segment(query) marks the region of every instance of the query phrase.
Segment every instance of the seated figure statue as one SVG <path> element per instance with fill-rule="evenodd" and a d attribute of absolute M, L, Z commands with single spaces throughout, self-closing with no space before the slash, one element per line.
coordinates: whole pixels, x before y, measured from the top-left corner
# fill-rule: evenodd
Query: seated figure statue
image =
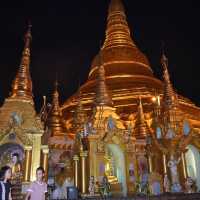
<path fill-rule="evenodd" d="M 10 166 L 12 170 L 12 176 L 11 181 L 12 187 L 11 192 L 13 199 L 13 200 L 18 199 L 16 200 L 22 199 L 21 191 L 22 189 L 22 177 L 23 179 L 22 166 L 19 158 L 19 154 L 18 153 L 14 153 L 11 158 L 12 158 Z"/>
<path fill-rule="evenodd" d="M 108 179 L 107 176 L 104 176 L 101 183 L 100 184 L 99 188 L 100 190 L 100 194 L 103 198 L 109 196 L 110 194 L 111 186 L 109 182 L 108 183 Z"/>
<path fill-rule="evenodd" d="M 21 178 L 22 174 L 22 170 L 21 163 L 19 159 L 19 155 L 18 153 L 14 153 L 13 155 L 12 153 L 12 160 L 11 164 L 12 174 L 12 179 Z"/>
<path fill-rule="evenodd" d="M 195 184 L 194 180 L 190 177 L 187 177 L 185 184 L 185 192 L 188 193 L 194 193 L 195 191 Z"/>

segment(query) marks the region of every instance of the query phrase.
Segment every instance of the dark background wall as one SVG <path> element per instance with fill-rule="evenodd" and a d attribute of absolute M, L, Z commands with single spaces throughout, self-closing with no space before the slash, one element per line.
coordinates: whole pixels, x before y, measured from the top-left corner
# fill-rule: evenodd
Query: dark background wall
<path fill-rule="evenodd" d="M 8 96 L 12 81 L 18 68 L 23 47 L 23 35 L 26 30 L 27 22 L 30 18 L 33 26 L 32 30 L 33 38 L 32 50 L 31 71 L 34 87 L 34 93 L 37 110 L 39 110 L 42 103 L 42 96 L 47 94 L 49 102 L 54 80 L 57 72 L 60 85 L 61 98 L 61 102 L 74 93 L 77 89 L 79 82 L 83 83 L 87 78 L 91 62 L 93 58 L 98 51 L 100 42 L 104 39 L 107 11 L 109 0 L 98 0 L 50 1 L 32 1 L 9 1 L 2 3 L 0 7 L 0 24 L 1 28 L 0 35 L 0 104 Z M 148 56 L 156 76 L 161 78 L 160 56 L 161 52 L 161 41 L 165 41 L 166 51 L 170 64 L 169 69 L 174 86 L 179 92 L 179 93 L 192 99 L 195 103 L 200 105 L 200 96 L 199 98 L 200 84 L 199 71 L 200 65 L 200 35 L 198 7 L 194 2 L 162 1 L 159 3 L 152 1 L 142 1 L 124 0 L 129 25 L 134 39 L 139 48 Z"/>

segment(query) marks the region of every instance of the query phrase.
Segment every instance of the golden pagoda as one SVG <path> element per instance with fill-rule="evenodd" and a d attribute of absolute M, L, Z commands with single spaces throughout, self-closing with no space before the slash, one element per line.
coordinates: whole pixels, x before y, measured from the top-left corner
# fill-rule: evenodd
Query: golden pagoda
<path fill-rule="evenodd" d="M 55 88 L 52 97 L 52 104 L 51 108 L 47 121 L 48 132 L 50 133 L 50 137 L 49 142 L 50 146 L 53 145 L 55 140 L 58 139 L 61 141 L 65 138 L 67 134 L 67 130 L 65 126 L 64 127 L 64 122 L 62 118 L 62 115 L 60 110 L 59 101 L 58 85 L 58 84 L 57 80 L 55 83 Z M 65 147 L 61 145 L 61 149 Z"/>
<path fill-rule="evenodd" d="M 23 177 L 22 190 L 28 182 L 35 180 L 36 169 L 40 166 L 43 166 L 45 170 L 47 170 L 48 160 L 48 146 L 43 144 L 41 140 L 44 130 L 43 125 L 40 119 L 35 110 L 33 98 L 32 87 L 32 82 L 30 74 L 30 46 L 32 38 L 31 33 L 31 26 L 30 24 L 24 38 L 25 43 L 20 64 L 19 69 L 15 78 L 12 85 L 12 91 L 10 96 L 6 98 L 0 110 L 0 150 L 1 154 L 0 159 L 0 166 L 8 164 L 13 165 L 12 156 L 17 154 L 18 161 L 18 165 L 21 165 L 20 172 L 22 179 Z M 13 199 L 20 199 L 19 193 L 15 193 Z M 21 188 L 18 184 L 18 190 L 21 190 Z M 17 192 L 14 187 L 14 192 Z M 14 177 L 15 172 L 13 172 Z"/>
<path fill-rule="evenodd" d="M 82 98 L 83 105 L 88 109 L 90 109 L 92 104 L 95 93 L 95 85 L 98 68 L 99 61 L 99 57 L 101 57 L 105 70 L 107 84 L 109 88 L 112 92 L 112 98 L 115 106 L 119 112 L 126 112 L 130 113 L 131 110 L 137 110 L 137 103 L 138 95 L 140 95 L 144 102 L 151 105 L 151 97 L 155 94 L 155 90 L 160 91 L 162 90 L 162 82 L 154 77 L 152 70 L 146 57 L 137 47 L 131 37 L 129 28 L 126 19 L 124 8 L 121 1 L 117 0 L 113 0 L 110 4 L 108 12 L 106 34 L 106 38 L 102 47 L 97 55 L 92 62 L 91 67 L 87 82 L 81 86 Z M 63 114 L 66 116 L 66 119 L 70 118 L 68 111 L 72 110 L 76 103 L 76 98 L 73 96 L 66 101 L 62 107 Z"/>
<path fill-rule="evenodd" d="M 178 94 L 171 83 L 169 69 L 169 62 L 163 51 L 161 59 L 161 65 L 163 69 L 163 82 L 155 77 L 147 58 L 136 45 L 128 25 L 122 0 L 111 0 L 108 10 L 107 23 L 105 34 L 105 40 L 97 55 L 93 59 L 87 81 L 79 88 L 78 92 L 68 99 L 60 106 L 59 99 L 58 84 L 56 80 L 51 105 L 46 103 L 46 97 L 40 115 L 36 113 L 33 100 L 32 83 L 30 72 L 30 48 L 32 37 L 30 24 L 25 35 L 25 44 L 18 72 L 13 82 L 11 94 L 4 102 L 0 110 L 0 166 L 9 164 L 12 168 L 15 183 L 13 199 L 22 199 L 19 190 L 25 191 L 27 184 L 35 179 L 35 171 L 41 164 L 47 173 L 49 165 L 49 173 L 45 175 L 51 183 L 52 176 L 57 189 L 66 193 L 66 186 L 73 182 L 83 196 L 99 195 L 103 187 L 103 195 L 114 195 L 127 196 L 131 194 L 146 194 L 159 195 L 164 192 L 181 193 L 179 192 L 192 193 L 200 190 L 200 108 L 186 98 Z M 14 155 L 17 159 L 13 159 Z"/>
<path fill-rule="evenodd" d="M 184 190 L 186 182 L 190 176 L 196 184 L 196 188 L 200 189 L 200 158 L 198 153 L 200 148 L 200 108 L 198 107 L 188 99 L 176 93 L 171 83 L 168 68 L 168 60 L 164 54 L 162 55 L 161 64 L 163 68 L 163 82 L 154 76 L 147 57 L 139 50 L 131 36 L 127 21 L 124 7 L 121 0 L 111 0 L 108 11 L 107 24 L 105 36 L 105 40 L 99 52 L 92 62 L 91 67 L 87 81 L 79 88 L 81 95 L 76 94 L 65 101 L 61 108 L 66 125 L 71 134 L 75 134 L 75 139 L 79 132 L 72 128 L 74 125 L 72 114 L 76 109 L 78 104 L 81 102 L 81 107 L 87 117 L 82 118 L 82 128 L 86 124 L 90 123 L 87 133 L 80 138 L 80 148 L 76 148 L 74 152 L 74 175 L 75 185 L 78 186 L 83 194 L 88 194 L 89 176 L 94 176 L 95 180 L 101 183 L 102 177 L 106 176 L 111 185 L 111 193 L 125 196 L 132 193 L 145 193 L 148 189 L 152 194 L 161 193 L 164 191 L 179 192 Z M 83 140 L 88 142 L 83 149 Z M 170 183 L 168 189 L 166 183 Z"/>
<path fill-rule="evenodd" d="M 143 139 L 147 138 L 150 133 L 150 131 L 146 121 L 145 118 L 143 110 L 143 108 L 141 99 L 139 99 L 138 111 L 136 117 L 134 131 L 134 137 L 137 139 Z"/>
<path fill-rule="evenodd" d="M 71 157 L 70 158 L 71 153 L 74 143 L 74 141 L 68 132 L 64 122 L 60 108 L 59 101 L 58 82 L 56 79 L 54 90 L 52 96 L 52 102 L 50 110 L 47 117 L 46 124 L 47 128 L 45 131 L 45 135 L 48 137 L 45 137 L 48 142 L 49 148 L 50 148 L 49 165 L 49 175 L 55 175 L 53 166 L 58 165 L 62 168 L 66 168 L 67 172 L 71 171 L 71 165 L 70 161 Z M 64 178 L 65 176 L 66 175 L 60 174 L 57 176 L 61 176 Z"/>

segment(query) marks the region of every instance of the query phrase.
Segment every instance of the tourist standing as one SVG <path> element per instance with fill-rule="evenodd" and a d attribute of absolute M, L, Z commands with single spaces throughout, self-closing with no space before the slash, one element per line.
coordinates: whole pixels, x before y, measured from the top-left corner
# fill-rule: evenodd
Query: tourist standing
<path fill-rule="evenodd" d="M 47 185 L 44 181 L 44 177 L 45 173 L 43 168 L 42 167 L 38 167 L 36 171 L 36 181 L 32 182 L 28 190 L 27 189 L 27 194 L 25 200 L 45 200 L 45 196 L 47 193 Z"/>

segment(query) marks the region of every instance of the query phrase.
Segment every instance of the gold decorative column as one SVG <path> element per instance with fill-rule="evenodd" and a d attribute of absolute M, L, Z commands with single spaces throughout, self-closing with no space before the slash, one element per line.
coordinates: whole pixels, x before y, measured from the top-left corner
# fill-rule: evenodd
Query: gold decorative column
<path fill-rule="evenodd" d="M 82 194 L 85 194 L 86 192 L 86 184 L 87 186 L 86 180 L 87 182 L 86 172 L 87 168 L 86 170 L 86 158 L 88 154 L 88 152 L 86 151 L 82 151 L 81 153 L 80 151 L 81 165 L 81 190 Z"/>
<path fill-rule="evenodd" d="M 45 174 L 45 179 L 47 182 L 48 172 L 48 159 L 49 149 L 47 145 L 43 145 L 42 148 L 42 159 L 43 157 L 42 162 L 42 167 L 44 168 Z"/>
<path fill-rule="evenodd" d="M 187 170 L 186 165 L 185 154 L 183 151 L 181 154 L 181 157 L 183 169 L 184 180 L 185 179 L 187 178 Z"/>
<path fill-rule="evenodd" d="M 152 173 L 153 169 L 152 162 L 152 156 L 149 152 L 148 158 L 149 172 L 150 173 Z"/>
<path fill-rule="evenodd" d="M 78 187 L 79 183 L 79 178 L 78 174 L 79 176 L 78 171 L 78 165 L 79 159 L 78 155 L 74 155 L 73 159 L 74 161 L 74 181 L 75 187 L 79 188 Z"/>
<path fill-rule="evenodd" d="M 134 161 L 135 171 L 134 169 L 135 173 L 135 176 L 137 181 L 139 181 L 139 168 L 138 159 L 138 155 L 136 155 Z"/>
<path fill-rule="evenodd" d="M 32 147 L 30 146 L 25 146 L 24 150 L 25 148 L 25 165 L 24 178 L 24 182 L 29 182 L 30 180 L 30 173 L 31 159 L 31 153 Z"/>
<path fill-rule="evenodd" d="M 163 153 L 163 166 L 164 174 L 167 174 L 167 167 L 166 154 Z"/>
<path fill-rule="evenodd" d="M 42 164 L 40 163 L 41 157 L 41 139 L 43 132 L 35 134 L 32 137 L 33 144 L 32 147 L 32 153 L 31 166 L 31 170 L 30 181 L 35 181 L 36 179 L 36 169 Z"/>

